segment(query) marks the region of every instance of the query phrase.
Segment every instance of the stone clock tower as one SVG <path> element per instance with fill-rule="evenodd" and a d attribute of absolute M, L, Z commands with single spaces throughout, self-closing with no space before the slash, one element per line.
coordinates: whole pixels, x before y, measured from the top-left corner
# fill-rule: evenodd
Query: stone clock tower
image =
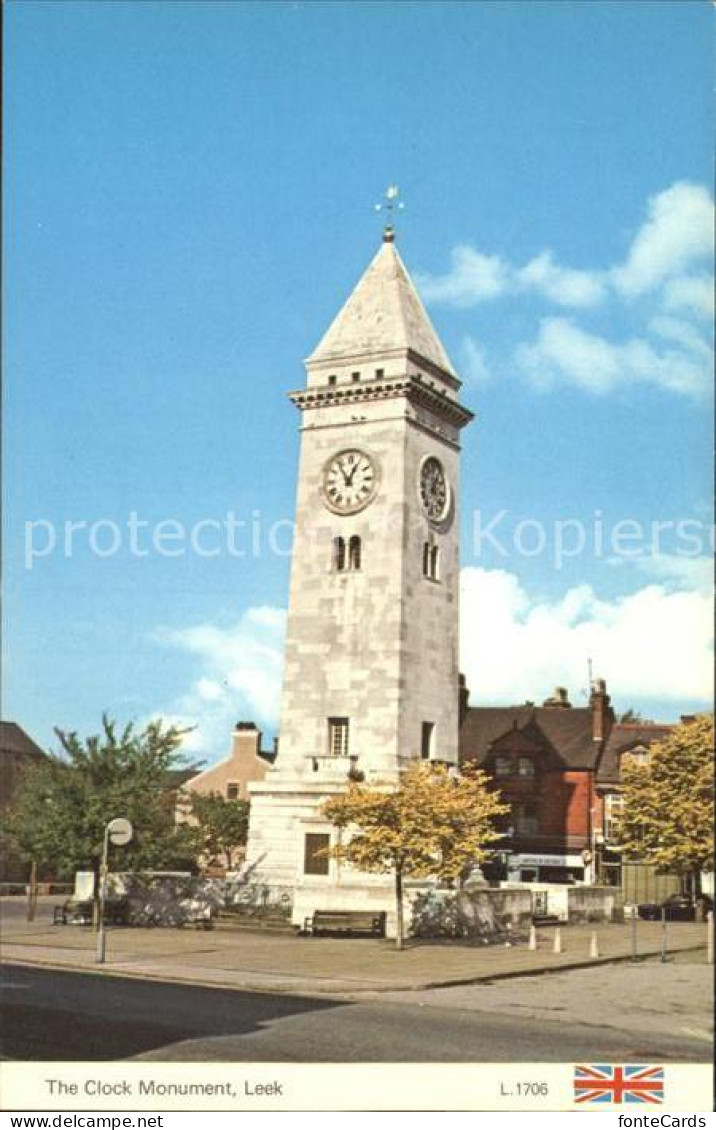
<path fill-rule="evenodd" d="M 319 811 L 328 797 L 345 789 L 352 778 L 389 787 L 408 763 L 420 758 L 458 763 L 458 466 L 460 429 L 473 417 L 458 400 L 460 384 L 394 244 L 394 231 L 387 227 L 380 250 L 306 364 L 307 387 L 289 395 L 301 414 L 301 446 L 278 759 L 264 781 L 251 786 L 252 809 L 245 878 L 292 899 L 295 923 L 316 909 L 392 907 L 390 887 L 379 877 L 361 875 L 320 855 L 333 832 Z"/>

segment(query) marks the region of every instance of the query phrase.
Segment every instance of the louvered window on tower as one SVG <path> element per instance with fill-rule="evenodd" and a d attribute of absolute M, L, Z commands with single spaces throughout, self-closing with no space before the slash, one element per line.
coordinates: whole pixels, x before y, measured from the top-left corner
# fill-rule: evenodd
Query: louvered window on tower
<path fill-rule="evenodd" d="M 350 538 L 349 547 L 349 568 L 352 570 L 359 570 L 361 567 L 361 538 L 355 535 Z"/>
<path fill-rule="evenodd" d="M 336 537 L 333 542 L 333 560 L 334 568 L 338 571 L 344 571 L 346 564 L 346 552 L 345 539 L 342 537 Z"/>
<path fill-rule="evenodd" d="M 439 547 L 428 542 L 425 542 L 423 548 L 423 575 L 430 580 L 439 581 Z"/>
<path fill-rule="evenodd" d="M 348 756 L 349 735 L 349 718 L 328 718 L 329 736 L 329 752 L 331 756 L 338 757 L 344 757 Z"/>

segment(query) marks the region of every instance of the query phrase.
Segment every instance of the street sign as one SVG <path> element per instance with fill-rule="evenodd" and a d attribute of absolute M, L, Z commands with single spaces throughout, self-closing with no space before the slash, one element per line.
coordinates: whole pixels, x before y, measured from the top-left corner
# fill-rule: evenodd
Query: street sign
<path fill-rule="evenodd" d="M 131 841 L 133 833 L 132 823 L 125 818 L 116 818 L 108 824 L 109 837 L 113 845 L 121 846 L 125 845 Z"/>

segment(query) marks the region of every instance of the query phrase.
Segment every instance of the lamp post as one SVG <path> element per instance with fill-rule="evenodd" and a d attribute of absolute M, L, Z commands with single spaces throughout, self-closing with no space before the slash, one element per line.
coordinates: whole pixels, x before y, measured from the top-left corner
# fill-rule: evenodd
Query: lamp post
<path fill-rule="evenodd" d="M 97 937 L 96 963 L 105 963 L 106 943 L 106 937 L 104 917 L 108 867 L 108 851 L 110 842 L 118 846 L 123 846 L 131 841 L 133 833 L 132 825 L 129 820 L 120 817 L 112 820 L 105 826 L 100 878 L 99 931 Z"/>

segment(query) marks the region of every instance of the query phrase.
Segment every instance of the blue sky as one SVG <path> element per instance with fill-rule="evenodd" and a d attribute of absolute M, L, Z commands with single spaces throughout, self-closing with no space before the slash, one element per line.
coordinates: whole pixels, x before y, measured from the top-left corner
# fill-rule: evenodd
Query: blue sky
<path fill-rule="evenodd" d="M 465 434 L 463 465 L 463 660 L 476 702 L 536 700 L 564 682 L 578 703 L 590 656 L 621 706 L 668 718 L 708 703 L 709 636 L 703 562 L 711 506 L 708 306 L 712 7 L 705 2 L 533 3 L 22 3 L 6 6 L 6 344 L 6 664 L 4 712 L 47 746 L 54 725 L 92 732 L 104 708 L 125 720 L 159 713 L 196 722 L 195 753 L 211 759 L 227 748 L 230 724 L 245 716 L 275 728 L 289 562 L 287 554 L 136 556 L 128 544 L 127 521 L 215 522 L 232 512 L 262 531 L 293 514 L 298 420 L 284 393 L 304 380 L 302 364 L 375 252 L 382 222 L 372 207 L 392 180 L 404 194 L 398 242 L 479 418 Z M 609 529 L 627 518 L 644 529 L 639 559 L 592 551 L 595 520 Z M 555 522 L 581 522 L 592 547 L 554 567 Z M 526 556 L 515 548 L 516 528 L 524 519 L 545 529 L 546 550 Z M 476 509 L 484 525 L 498 514 L 508 553 L 474 540 Z M 648 532 L 653 521 L 690 522 L 691 543 L 667 530 L 655 548 Z M 74 533 L 71 556 L 63 549 L 66 522 L 87 523 Z"/>

